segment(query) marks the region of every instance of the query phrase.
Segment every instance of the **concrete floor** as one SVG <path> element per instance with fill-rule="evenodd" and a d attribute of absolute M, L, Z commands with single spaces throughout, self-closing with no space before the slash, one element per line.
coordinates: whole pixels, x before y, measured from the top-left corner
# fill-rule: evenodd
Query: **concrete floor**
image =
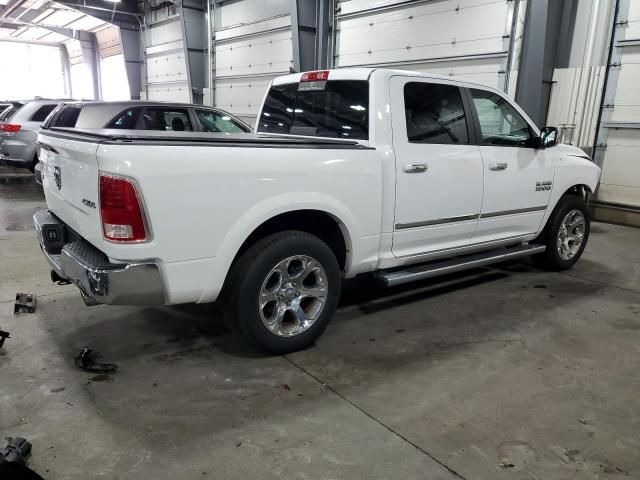
<path fill-rule="evenodd" d="M 526 264 L 514 263 L 383 291 L 362 280 L 347 285 L 336 317 L 316 346 L 286 357 L 263 357 L 249 350 L 228 332 L 213 307 L 192 305 L 160 308 L 85 307 L 74 287 L 53 285 L 31 228 L 30 214 L 44 203 L 39 188 L 29 182 L 0 183 L 0 325 L 12 334 L 0 356 L 0 437 L 22 435 L 33 441 L 32 467 L 47 479 L 208 479 L 575 479 L 640 478 L 640 230 L 594 223 L 590 242 L 580 263 L 568 273 L 544 273 Z M 106 378 L 86 373 L 73 366 L 73 355 L 87 344 L 121 367 L 115 375 Z M 18 290 L 38 294 L 37 313 L 13 316 L 13 296 Z"/>

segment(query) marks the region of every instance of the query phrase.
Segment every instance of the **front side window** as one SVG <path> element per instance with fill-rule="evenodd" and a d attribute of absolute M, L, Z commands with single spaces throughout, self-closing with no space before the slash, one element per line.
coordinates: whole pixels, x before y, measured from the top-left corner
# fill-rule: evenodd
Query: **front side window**
<path fill-rule="evenodd" d="M 369 85 L 367 81 L 336 80 L 317 82 L 312 88 L 307 88 L 304 82 L 300 83 L 277 85 L 271 87 L 264 104 L 257 128 L 258 132 L 364 140 L 368 139 L 369 109 Z"/>
<path fill-rule="evenodd" d="M 531 133 L 529 125 L 526 121 L 509 102 L 499 95 L 489 91 L 470 89 L 479 120 L 483 143 L 494 145 L 523 146 L 528 145 L 531 138 Z"/>
<path fill-rule="evenodd" d="M 205 110 L 196 110 L 196 114 L 202 127 L 203 131 L 207 132 L 226 133 L 246 133 L 250 131 L 245 127 L 231 117 L 220 112 Z"/>
<path fill-rule="evenodd" d="M 463 144 L 469 142 L 466 119 L 460 89 L 452 85 L 418 82 L 410 82 L 405 85 L 404 90 L 405 112 L 408 141 L 414 143 Z"/>
<path fill-rule="evenodd" d="M 193 131 L 187 110 L 183 109 L 174 109 L 161 107 L 155 108 L 146 108 L 143 114 L 143 130 L 176 131 Z"/>

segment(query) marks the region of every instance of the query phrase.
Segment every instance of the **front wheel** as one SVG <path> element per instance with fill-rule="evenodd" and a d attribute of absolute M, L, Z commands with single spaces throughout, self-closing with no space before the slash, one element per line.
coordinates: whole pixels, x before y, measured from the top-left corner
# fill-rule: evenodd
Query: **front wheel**
<path fill-rule="evenodd" d="M 582 198 L 572 195 L 565 195 L 559 202 L 549 219 L 537 242 L 546 245 L 546 251 L 533 257 L 536 265 L 549 270 L 558 271 L 568 269 L 576 263 L 584 251 L 590 233 L 590 221 L 589 212 L 585 202 Z"/>
<path fill-rule="evenodd" d="M 230 323 L 253 346 L 271 353 L 284 354 L 299 350 L 314 342 L 322 333 L 335 312 L 340 292 L 340 269 L 333 251 L 319 238 L 304 232 L 286 231 L 265 237 L 248 249 L 234 264 L 222 295 L 223 310 Z"/>

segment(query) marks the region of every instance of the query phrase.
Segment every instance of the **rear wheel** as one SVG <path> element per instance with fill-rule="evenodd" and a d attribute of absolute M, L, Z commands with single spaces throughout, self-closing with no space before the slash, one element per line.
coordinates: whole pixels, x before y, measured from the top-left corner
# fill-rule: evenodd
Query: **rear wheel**
<path fill-rule="evenodd" d="M 222 296 L 223 310 L 233 329 L 239 332 L 253 346 L 272 353 L 284 354 L 301 349 L 315 341 L 322 333 L 335 312 L 340 291 L 340 270 L 334 253 L 325 243 L 315 236 L 300 231 L 287 231 L 265 237 L 247 250 L 234 264 Z"/>
<path fill-rule="evenodd" d="M 546 227 L 536 242 L 544 244 L 547 248 L 544 252 L 533 257 L 535 264 L 545 269 L 557 271 L 568 269 L 576 263 L 582 254 L 586 245 L 590 230 L 590 219 L 588 209 L 583 199 L 574 195 L 565 195 L 559 202 L 548 221 Z"/>

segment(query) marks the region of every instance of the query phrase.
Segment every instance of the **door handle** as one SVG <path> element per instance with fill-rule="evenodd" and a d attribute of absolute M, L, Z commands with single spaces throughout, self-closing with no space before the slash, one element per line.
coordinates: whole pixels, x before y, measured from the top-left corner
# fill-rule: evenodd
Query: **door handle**
<path fill-rule="evenodd" d="M 493 163 L 489 164 L 489 169 L 492 170 L 496 171 L 503 170 L 507 169 L 508 165 L 508 163 L 505 163 L 499 162 L 497 163 Z"/>
<path fill-rule="evenodd" d="M 427 171 L 429 166 L 425 163 L 414 163 L 412 164 L 405 164 L 403 167 L 403 171 L 407 173 L 422 173 Z"/>

